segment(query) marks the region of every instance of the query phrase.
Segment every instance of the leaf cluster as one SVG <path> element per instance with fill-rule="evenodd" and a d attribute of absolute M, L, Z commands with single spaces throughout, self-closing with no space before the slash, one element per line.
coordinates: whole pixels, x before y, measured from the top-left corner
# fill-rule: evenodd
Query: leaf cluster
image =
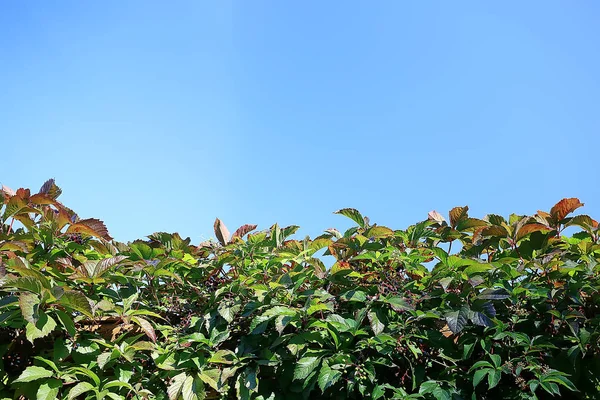
<path fill-rule="evenodd" d="M 600 396 L 600 248 L 598 223 L 587 215 L 571 215 L 583 204 L 577 199 L 563 199 L 547 212 L 539 211 L 532 216 L 490 214 L 481 219 L 468 216 L 468 207 L 455 207 L 446 218 L 433 210 L 425 220 L 400 231 L 376 224 L 353 208 L 336 211 L 356 224 L 344 232 L 330 228 L 317 238 L 297 238 L 298 226 L 274 226 L 258 232 L 255 225 L 244 225 L 231 234 L 223 222 L 215 220 L 215 239 L 195 245 L 177 234 L 157 232 L 142 240 L 122 244 L 112 239 L 102 220 L 82 218 L 58 201 L 61 191 L 51 179 L 33 196 L 29 189 L 0 190 L 0 398 L 13 399 L 265 399 L 540 399 L 553 398 L 594 399 Z M 567 227 L 576 227 L 577 234 L 563 235 Z M 334 259 L 333 266 L 325 267 L 325 259 Z"/>

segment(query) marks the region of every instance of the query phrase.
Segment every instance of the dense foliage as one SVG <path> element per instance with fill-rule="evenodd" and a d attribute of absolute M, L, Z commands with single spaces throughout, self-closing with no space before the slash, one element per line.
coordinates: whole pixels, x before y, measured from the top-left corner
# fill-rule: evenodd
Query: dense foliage
<path fill-rule="evenodd" d="M 469 217 L 467 206 L 452 209 L 447 220 L 434 210 L 426 220 L 400 231 L 373 224 L 353 208 L 336 212 L 354 220 L 355 226 L 343 233 L 331 228 L 318 238 L 290 239 L 298 227 L 274 227 L 255 233 L 256 225 L 244 225 L 230 235 L 222 221 L 215 220 L 216 240 L 195 245 L 176 234 L 156 233 L 145 239 L 126 244 L 113 241 L 101 220 L 80 218 L 57 200 L 61 191 L 51 179 L 35 195 L 23 188 L 15 192 L 3 186 L 0 194 L 0 398 L 55 399 L 206 399 L 219 398 L 266 399 L 350 398 L 393 399 L 530 399 L 556 398 L 591 399 L 600 397 L 599 231 L 597 222 L 585 215 L 571 216 L 582 205 L 578 199 L 563 199 L 549 211 L 530 216 L 511 215 L 508 219 L 491 214 L 481 219 Z M 336 259 L 329 269 L 317 255 L 324 251 Z M 580 231 L 567 238 L 562 231 L 571 226 Z"/>

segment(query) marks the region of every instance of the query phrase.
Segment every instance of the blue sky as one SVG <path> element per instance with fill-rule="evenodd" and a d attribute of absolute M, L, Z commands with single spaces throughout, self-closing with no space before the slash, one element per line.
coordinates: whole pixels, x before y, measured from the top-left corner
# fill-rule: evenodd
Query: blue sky
<path fill-rule="evenodd" d="M 112 1 L 4 2 L 0 5 L 0 135 L 2 142 L 1 183 L 15 189 L 21 186 L 36 188 L 52 176 L 64 190 L 62 201 L 83 216 L 103 219 L 117 240 L 127 241 L 158 231 L 177 231 L 197 242 L 211 237 L 214 218 L 219 216 L 232 231 L 243 223 L 301 225 L 301 234 L 315 236 L 330 227 L 347 228 L 350 223 L 331 212 L 344 207 L 356 207 L 375 222 L 398 229 L 423 219 L 432 208 L 446 214 L 451 207 L 468 204 L 474 217 L 490 213 L 531 213 L 548 208 L 563 197 L 578 197 L 586 203 L 585 212 L 600 218 L 600 178 L 598 163 L 600 116 L 600 7 L 596 1 L 414 2 L 284 1 Z"/>

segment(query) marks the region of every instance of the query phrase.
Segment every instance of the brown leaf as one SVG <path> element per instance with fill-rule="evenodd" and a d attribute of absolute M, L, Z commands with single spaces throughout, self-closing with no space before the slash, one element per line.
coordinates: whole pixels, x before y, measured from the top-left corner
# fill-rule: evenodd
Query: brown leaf
<path fill-rule="evenodd" d="M 565 198 L 560 201 L 551 209 L 550 213 L 554 219 L 557 223 L 564 219 L 567 215 L 571 213 L 580 207 L 582 207 L 584 204 L 580 202 L 578 198 Z"/>
<path fill-rule="evenodd" d="M 69 233 L 80 233 L 109 240 L 112 240 L 112 238 L 109 234 L 107 229 L 103 221 L 93 218 L 88 219 L 80 220 L 77 223 L 70 225 L 66 232 Z"/>
<path fill-rule="evenodd" d="M 448 324 L 445 324 L 440 330 L 440 334 L 441 332 L 443 336 L 448 337 L 452 336 L 453 334 L 453 333 L 449 327 Z"/>
<path fill-rule="evenodd" d="M 226 226 L 217 218 L 216 219 L 214 225 L 214 231 L 217 238 L 222 245 L 226 245 L 229 241 L 230 237 L 230 234 Z"/>
<path fill-rule="evenodd" d="M 34 195 L 29 198 L 30 203 L 32 203 L 38 205 L 46 205 L 55 204 L 55 200 L 46 194 L 40 193 Z"/>
<path fill-rule="evenodd" d="M 451 227 L 455 228 L 459 222 L 463 219 L 468 217 L 468 206 L 463 206 L 465 207 L 456 207 L 449 211 Z"/>
<path fill-rule="evenodd" d="M 236 238 L 241 238 L 250 232 L 256 229 L 258 225 L 245 224 L 238 228 L 234 233 L 231 238 L 231 241 Z"/>
<path fill-rule="evenodd" d="M 49 179 L 44 183 L 40 189 L 38 194 L 44 194 L 54 200 L 58 198 L 62 192 L 62 188 L 61 190 L 55 183 L 55 179 Z"/>
<path fill-rule="evenodd" d="M 531 224 L 526 224 L 519 228 L 516 233 L 515 239 L 517 242 L 526 236 L 534 232 L 539 231 L 543 231 L 547 232 L 551 230 L 546 226 L 541 224 L 535 223 L 529 223 Z"/>

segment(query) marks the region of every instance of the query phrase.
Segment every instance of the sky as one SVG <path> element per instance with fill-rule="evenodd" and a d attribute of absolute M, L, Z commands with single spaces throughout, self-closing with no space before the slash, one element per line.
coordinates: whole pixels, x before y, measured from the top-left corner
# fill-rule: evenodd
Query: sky
<path fill-rule="evenodd" d="M 243 223 L 254 223 L 264 230 L 273 224 L 302 226 L 299 235 L 317 236 L 329 227 L 348 228 L 352 222 L 332 212 L 343 207 L 357 208 L 375 223 L 400 230 L 425 218 L 434 209 L 445 215 L 454 206 L 470 205 L 470 216 L 525 214 L 548 209 L 563 197 L 579 197 L 586 205 L 582 211 L 600 219 L 600 177 L 598 159 L 600 140 L 600 3 L 593 0 L 571 1 L 436 2 L 362 1 L 163 1 L 141 0 L 89 2 L 60 0 L 52 2 L 0 2 L 0 183 L 12 188 L 29 187 L 36 191 L 50 177 L 63 189 L 62 202 L 84 217 L 102 218 L 117 241 L 130 241 L 158 231 L 177 232 L 197 243 L 215 236 L 211 225 L 218 216 L 232 232 Z"/>

